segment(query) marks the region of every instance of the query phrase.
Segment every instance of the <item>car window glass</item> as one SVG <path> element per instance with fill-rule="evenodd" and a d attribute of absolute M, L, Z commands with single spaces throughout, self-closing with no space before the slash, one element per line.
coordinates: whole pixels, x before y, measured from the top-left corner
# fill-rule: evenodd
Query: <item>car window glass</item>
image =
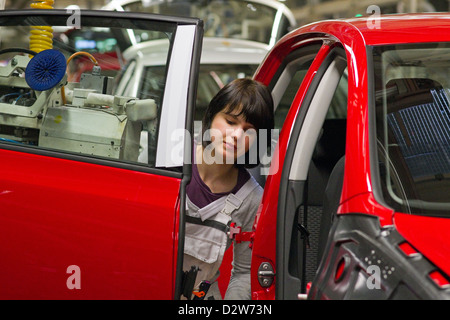
<path fill-rule="evenodd" d="M 135 71 L 136 65 L 136 61 L 132 60 L 126 66 L 124 71 L 120 73 L 115 77 L 116 93 L 120 95 L 130 95 L 130 93 L 132 89 L 131 87 L 133 83 L 132 78 L 133 80 L 133 75 Z"/>
<path fill-rule="evenodd" d="M 214 96 L 222 87 L 233 80 L 238 78 L 251 77 L 254 73 L 258 65 L 254 64 L 200 64 L 197 91 L 194 119 L 195 123 L 194 132 L 195 137 L 200 132 L 202 119 L 207 107 Z M 137 92 L 137 96 L 142 99 L 152 98 L 158 101 L 158 92 L 162 91 L 164 87 L 165 66 L 157 65 L 148 65 L 143 68 L 142 82 Z M 124 79 L 128 78 L 124 76 Z"/>
<path fill-rule="evenodd" d="M 176 24 L 156 21 L 149 22 L 122 16 L 116 19 L 83 16 L 83 23 L 78 26 L 68 26 L 67 16 L 32 17 L 24 20 L 6 19 L 1 20 L 3 38 L 0 47 L 1 60 L 0 73 L 0 143 L 22 146 L 64 154 L 80 155 L 91 158 L 154 166 L 150 159 L 155 159 L 156 145 L 152 149 L 152 155 L 142 162 L 143 152 L 150 152 L 147 145 L 142 145 L 144 135 L 149 131 L 156 135 L 163 101 L 168 66 L 166 58 L 158 71 L 148 73 L 141 84 L 147 95 L 139 96 L 130 88 L 134 85 L 135 77 L 139 77 L 138 65 L 131 59 L 124 58 L 123 51 L 134 47 L 132 34 L 156 34 L 170 44 L 174 39 Z M 44 50 L 31 46 L 35 42 L 30 26 L 36 26 L 40 40 L 51 34 L 52 42 Z M 44 80 L 39 77 L 42 68 L 54 68 L 54 82 L 47 86 Z M 162 50 L 159 46 L 155 55 L 166 57 L 170 56 L 171 45 L 166 45 Z M 53 27 L 48 33 L 46 25 Z M 121 71 L 123 65 L 129 66 Z"/>
<path fill-rule="evenodd" d="M 373 47 L 376 117 L 376 134 L 382 192 L 385 201 L 397 211 L 411 213 L 444 215 L 448 217 L 450 206 L 450 167 L 449 163 L 450 137 L 450 83 L 448 75 L 450 74 L 450 43 L 433 43 Z"/>

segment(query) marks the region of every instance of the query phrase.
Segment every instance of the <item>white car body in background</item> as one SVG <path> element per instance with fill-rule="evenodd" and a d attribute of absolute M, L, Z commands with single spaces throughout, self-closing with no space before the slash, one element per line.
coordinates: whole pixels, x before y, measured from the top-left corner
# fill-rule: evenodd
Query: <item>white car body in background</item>
<path fill-rule="evenodd" d="M 194 118 L 194 135 L 198 135 L 201 130 L 201 121 L 204 111 L 212 98 L 223 85 L 236 78 L 251 77 L 268 52 L 268 45 L 261 43 L 237 39 L 209 38 L 204 38 L 200 65 L 197 94 L 196 112 Z M 165 84 L 156 82 L 158 71 L 164 71 L 168 41 L 160 39 L 140 43 L 124 51 L 123 57 L 127 65 L 120 78 L 116 92 L 120 95 L 127 96 L 134 96 L 144 99 L 157 96 L 157 91 Z M 147 150 L 148 140 L 147 131 L 143 131 L 141 137 L 141 150 L 139 158 L 139 162 L 147 162 Z M 146 74 L 151 74 L 151 81 L 146 81 Z"/>
<path fill-rule="evenodd" d="M 273 0 L 236 0 L 218 1 L 216 0 L 207 2 L 195 0 L 174 1 L 142 0 L 113 0 L 103 7 L 104 10 L 129 11 L 134 11 L 194 17 L 200 18 L 204 21 L 205 37 L 237 38 L 265 43 L 272 47 L 283 35 L 297 27 L 297 22 L 291 10 L 281 2 Z"/>

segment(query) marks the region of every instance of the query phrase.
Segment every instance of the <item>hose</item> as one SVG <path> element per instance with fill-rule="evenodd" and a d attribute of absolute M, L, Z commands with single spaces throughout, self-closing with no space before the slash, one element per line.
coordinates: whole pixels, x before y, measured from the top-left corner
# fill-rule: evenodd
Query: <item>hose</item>
<path fill-rule="evenodd" d="M 38 53 L 44 50 L 53 48 L 53 28 L 49 26 L 32 26 L 30 32 L 31 34 L 29 38 L 30 40 L 30 49 Z M 38 9 L 53 9 L 54 0 L 47 0 L 43 1 L 31 3 L 31 8 Z"/>
<path fill-rule="evenodd" d="M 67 60 L 67 66 L 71 60 L 75 57 L 79 55 L 84 55 L 88 57 L 95 65 L 98 65 L 98 62 L 93 55 L 87 52 L 81 51 L 80 51 L 71 55 Z"/>
<path fill-rule="evenodd" d="M 46 1 L 41 1 L 33 3 L 30 4 L 31 8 L 38 9 L 53 9 L 52 5 L 54 4 L 54 0 L 44 0 Z"/>
<path fill-rule="evenodd" d="M 0 55 L 4 54 L 5 53 L 9 53 L 13 52 L 20 53 L 26 53 L 30 55 L 34 56 L 38 53 L 37 52 L 24 48 L 8 48 L 0 50 Z"/>
<path fill-rule="evenodd" d="M 71 55 L 67 60 L 67 66 L 68 66 L 71 60 L 75 57 L 79 55 L 84 55 L 88 57 L 94 64 L 94 65 L 98 66 L 98 62 L 93 55 L 87 52 L 81 51 L 80 51 Z M 63 85 L 61 88 L 61 92 L 62 104 L 65 105 L 66 103 L 65 91 L 65 87 Z"/>

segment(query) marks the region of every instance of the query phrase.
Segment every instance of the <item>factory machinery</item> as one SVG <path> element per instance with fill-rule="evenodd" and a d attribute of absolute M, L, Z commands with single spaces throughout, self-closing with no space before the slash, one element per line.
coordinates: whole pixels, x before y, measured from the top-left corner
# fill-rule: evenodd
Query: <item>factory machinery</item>
<path fill-rule="evenodd" d="M 7 65 L 0 67 L 0 140 L 7 143 L 22 144 L 65 151 L 136 162 L 139 154 L 139 143 L 143 123 L 156 118 L 157 108 L 154 99 L 139 99 L 131 97 L 113 95 L 114 78 L 103 75 L 100 67 L 94 56 L 87 52 L 80 51 L 73 54 L 68 58 L 62 53 L 52 47 L 52 28 L 48 26 L 30 28 L 30 48 L 11 48 L 0 50 L 0 55 L 13 54 Z M 74 57 L 81 55 L 88 57 L 92 63 L 92 70 L 82 74 L 78 82 L 68 82 L 67 66 Z M 32 4 L 32 8 L 51 9 L 54 1 L 44 1 Z"/>

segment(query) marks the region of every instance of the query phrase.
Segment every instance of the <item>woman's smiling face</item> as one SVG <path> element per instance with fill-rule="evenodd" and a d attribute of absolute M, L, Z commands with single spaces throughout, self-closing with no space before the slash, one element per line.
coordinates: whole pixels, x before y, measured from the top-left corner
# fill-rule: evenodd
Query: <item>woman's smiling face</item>
<path fill-rule="evenodd" d="M 256 139 L 256 130 L 254 126 L 245 120 L 242 114 L 237 110 L 230 112 L 222 111 L 216 114 L 211 124 L 210 132 L 211 136 L 211 140 L 216 154 L 215 156 L 227 161 L 225 163 L 233 163 L 239 157 L 245 154 Z"/>

